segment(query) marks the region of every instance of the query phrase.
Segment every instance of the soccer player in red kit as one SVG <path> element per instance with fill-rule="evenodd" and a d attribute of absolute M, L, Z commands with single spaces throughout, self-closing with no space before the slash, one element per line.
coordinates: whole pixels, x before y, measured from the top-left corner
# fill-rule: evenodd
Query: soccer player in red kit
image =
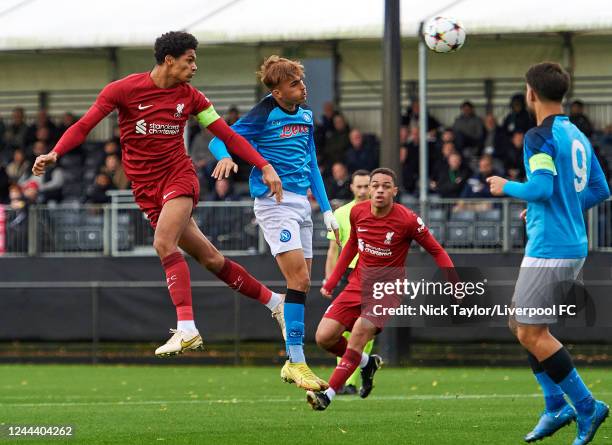
<path fill-rule="evenodd" d="M 366 398 L 372 389 L 374 373 L 380 368 L 382 361 L 379 356 L 366 354 L 362 351 L 366 343 L 382 330 L 386 317 L 378 317 L 369 309 L 363 292 L 368 268 L 375 271 L 377 276 L 386 275 L 385 271 L 403 271 L 410 244 L 414 239 L 430 253 L 440 268 L 454 268 L 453 263 L 445 251 L 427 229 L 421 218 L 401 204 L 393 203 L 398 191 L 395 173 L 391 169 L 379 168 L 370 174 L 370 200 L 356 204 L 350 212 L 351 232 L 350 237 L 341 254 L 332 274 L 321 289 L 322 295 L 329 297 L 352 260 L 359 252 L 359 259 L 354 271 L 349 277 L 349 283 L 326 311 L 317 329 L 316 340 L 321 347 L 341 358 L 329 381 L 329 388 L 323 392 L 307 391 L 307 400 L 314 410 L 323 410 L 328 407 L 336 393 L 357 368 L 361 369 L 364 390 L 360 397 Z M 348 342 L 342 335 L 344 331 L 352 331 Z"/>
<path fill-rule="evenodd" d="M 155 231 L 153 244 L 165 271 L 168 290 L 176 309 L 178 322 L 171 338 L 154 352 L 159 356 L 178 354 L 186 350 L 201 349 L 203 342 L 194 322 L 189 268 L 178 246 L 232 288 L 268 306 L 284 332 L 282 296 L 272 292 L 260 283 L 238 264 L 224 257 L 201 232 L 191 215 L 199 199 L 199 184 L 193 164 L 184 147 L 183 132 L 189 115 L 195 115 L 203 126 L 220 139 L 238 156 L 261 170 L 264 182 L 279 203 L 282 198 L 282 185 L 279 177 L 271 165 L 241 136 L 235 133 L 219 116 L 205 95 L 189 84 L 196 72 L 196 50 L 198 43 L 193 35 L 183 32 L 168 32 L 156 39 L 154 50 L 157 65 L 149 72 L 133 74 L 107 85 L 84 116 L 67 130 L 50 153 L 37 157 L 33 169 L 34 175 L 42 175 L 47 166 L 56 162 L 58 158 L 85 141 L 86 135 L 106 116 L 117 108 L 122 150 L 122 161 L 127 176 L 131 180 L 135 201 L 146 215 Z M 236 167 L 230 160 L 224 160 L 226 171 Z"/>

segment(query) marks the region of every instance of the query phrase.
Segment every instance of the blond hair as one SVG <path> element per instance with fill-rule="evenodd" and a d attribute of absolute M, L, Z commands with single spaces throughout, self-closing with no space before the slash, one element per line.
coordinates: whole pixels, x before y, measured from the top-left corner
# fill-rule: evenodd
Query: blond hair
<path fill-rule="evenodd" d="M 304 76 L 304 67 L 299 61 L 295 61 L 284 58 L 277 55 L 272 55 L 265 59 L 257 74 L 262 83 L 269 89 L 271 90 L 276 87 L 282 82 L 296 75 L 300 77 L 300 78 Z"/>

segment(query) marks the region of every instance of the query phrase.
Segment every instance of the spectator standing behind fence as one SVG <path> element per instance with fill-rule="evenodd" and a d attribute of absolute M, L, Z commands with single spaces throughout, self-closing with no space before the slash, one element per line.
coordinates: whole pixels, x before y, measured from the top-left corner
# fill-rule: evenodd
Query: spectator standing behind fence
<path fill-rule="evenodd" d="M 492 165 L 493 160 L 490 155 L 484 155 L 479 159 L 478 166 L 478 171 L 471 176 L 467 181 L 460 195 L 461 198 L 491 198 L 492 196 L 488 185 L 485 178 L 494 175 L 493 164 Z"/>
<path fill-rule="evenodd" d="M 8 164 L 6 168 L 6 172 L 8 176 L 11 183 L 17 183 L 23 177 L 29 174 L 30 167 L 30 163 L 26 160 L 25 155 L 22 149 L 18 148 L 13 152 L 13 157 L 12 161 Z"/>
<path fill-rule="evenodd" d="M 26 205 L 31 205 L 39 203 L 39 182 L 35 179 L 30 179 L 21 185 L 21 189 Z"/>
<path fill-rule="evenodd" d="M 103 204 L 111 202 L 111 197 L 107 195 L 107 191 L 115 189 L 110 176 L 104 173 L 98 173 L 95 178 L 94 183 L 89 186 L 86 192 L 85 202 L 93 204 Z"/>
<path fill-rule="evenodd" d="M 333 102 L 328 101 L 323 104 L 323 112 L 321 116 L 320 120 L 317 124 L 315 130 L 315 144 L 321 151 L 324 147 L 326 138 L 333 133 L 334 129 L 334 125 L 333 120 L 338 113 Z"/>
<path fill-rule="evenodd" d="M 510 145 L 510 138 L 502 126 L 498 125 L 495 116 L 491 113 L 487 113 L 484 119 L 484 133 L 483 150 L 478 154 L 481 156 L 485 154 L 491 155 L 495 158 L 503 161 L 505 152 L 506 152 Z"/>
<path fill-rule="evenodd" d="M 470 155 L 477 152 L 482 146 L 484 135 L 484 125 L 482 119 L 475 114 L 474 105 L 469 101 L 464 101 L 460 107 L 461 113 L 455 120 L 453 127 L 457 149 L 465 155 Z"/>
<path fill-rule="evenodd" d="M 458 152 L 453 152 L 448 157 L 446 169 L 438 174 L 438 181 L 432 181 L 431 187 L 433 191 L 439 194 L 443 198 L 455 198 L 459 197 L 464 188 L 467 181 L 471 176 L 471 172 L 468 167 L 463 165 L 463 161 L 461 156 Z"/>
<path fill-rule="evenodd" d="M 404 191 L 409 194 L 414 195 L 416 191 L 416 187 L 418 179 L 419 167 L 419 155 L 418 147 L 413 144 L 409 143 L 407 135 L 409 131 L 407 127 L 401 127 L 400 132 L 400 141 L 401 143 L 399 156 L 402 167 L 402 184 Z"/>
<path fill-rule="evenodd" d="M 11 148 L 24 147 L 26 146 L 26 137 L 28 128 L 25 122 L 25 113 L 23 108 L 17 107 L 12 111 L 11 120 L 5 131 L 4 139 L 6 146 Z"/>
<path fill-rule="evenodd" d="M 378 165 L 378 149 L 375 138 L 372 136 L 365 137 L 359 129 L 352 129 L 349 134 L 349 138 L 350 144 L 345 155 L 345 164 L 347 167 L 350 174 L 359 169 L 374 170 Z"/>
<path fill-rule="evenodd" d="M 120 157 L 116 154 L 111 154 L 106 157 L 104 166 L 101 169 L 101 173 L 108 175 L 111 179 L 113 185 L 115 189 L 121 190 L 125 190 L 129 188 L 130 182 L 125 173 L 122 165 Z"/>
<path fill-rule="evenodd" d="M 401 125 L 409 127 L 419 127 L 419 120 L 420 104 L 418 100 L 414 99 L 411 103 L 407 108 L 405 114 L 402 115 L 401 120 Z M 431 115 L 431 113 L 427 112 L 427 131 L 437 130 L 441 125 L 439 121 Z"/>
<path fill-rule="evenodd" d="M 46 109 L 41 107 L 37 114 L 36 121 L 31 125 L 28 128 L 26 136 L 26 145 L 30 145 L 37 140 L 45 140 L 50 145 L 54 144 L 58 137 L 58 133 L 57 128 L 50 118 Z M 43 128 L 48 129 L 47 139 L 39 138 L 38 131 Z"/>
<path fill-rule="evenodd" d="M 336 114 L 333 119 L 334 130 L 326 137 L 324 149 L 325 154 L 324 159 L 327 169 L 335 163 L 344 161 L 345 154 L 350 144 L 349 137 L 349 128 L 347 122 L 342 114 Z"/>
<path fill-rule="evenodd" d="M 335 162 L 332 166 L 331 173 L 331 177 L 327 182 L 326 188 L 329 200 L 337 200 L 346 201 L 351 200 L 353 196 L 350 190 L 350 176 L 347 167 L 341 162 Z"/>
<path fill-rule="evenodd" d="M 71 112 L 65 112 L 62 117 L 62 121 L 60 125 L 58 126 L 57 131 L 57 137 L 59 138 L 70 126 L 74 124 L 77 120 L 76 116 Z"/>
<path fill-rule="evenodd" d="M 584 103 L 579 100 L 574 100 L 570 106 L 570 111 L 569 118 L 572 123 L 589 138 L 591 138 L 594 131 L 593 126 L 590 120 L 584 112 Z"/>
<path fill-rule="evenodd" d="M 535 122 L 531 114 L 527 111 L 524 94 L 518 93 L 513 95 L 510 101 L 510 111 L 504 119 L 502 126 L 509 138 L 514 133 L 518 131 L 524 134 L 531 128 L 535 126 Z"/>
<path fill-rule="evenodd" d="M 525 178 L 525 172 L 523 152 L 524 135 L 521 131 L 517 131 L 512 134 L 510 147 L 506 153 L 504 167 L 510 179 L 515 180 L 521 180 Z"/>
<path fill-rule="evenodd" d="M 6 242 L 6 247 L 8 252 L 27 252 L 27 244 L 25 243 L 28 226 L 28 213 L 27 204 L 19 186 L 14 184 L 10 186 L 9 193 L 9 209 L 13 212 L 13 216 L 10 220 L 9 218 Z"/>

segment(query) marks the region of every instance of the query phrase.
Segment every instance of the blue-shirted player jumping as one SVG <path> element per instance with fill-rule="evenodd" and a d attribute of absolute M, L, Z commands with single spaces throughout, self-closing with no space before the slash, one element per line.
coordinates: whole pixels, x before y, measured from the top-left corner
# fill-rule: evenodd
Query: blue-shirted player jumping
<path fill-rule="evenodd" d="M 338 225 L 331 210 L 317 162 L 313 135 L 314 131 L 313 112 L 304 105 L 306 98 L 306 88 L 304 84 L 304 68 L 300 63 L 273 55 L 265 60 L 258 75 L 270 93 L 249 112 L 232 126 L 233 130 L 247 139 L 278 173 L 282 182 L 284 192 L 282 202 L 278 203 L 271 197 L 269 189 L 262 181 L 262 172 L 256 168 L 251 171 L 249 184 L 251 195 L 255 200 L 254 210 L 257 221 L 287 283 L 287 290 L 284 303 L 285 334 L 288 359 L 281 371 L 281 379 L 308 390 L 318 391 L 327 388 L 327 383 L 315 375 L 307 366 L 303 350 L 304 322 L 304 306 L 310 283 L 313 227 L 310 204 L 307 198 L 307 190 L 311 190 L 321 209 L 327 229 L 334 232 L 338 241 Z M 216 138 L 211 141 L 209 147 L 216 159 L 221 160 L 213 173 L 214 177 L 228 176 L 236 167 L 222 141 Z"/>
<path fill-rule="evenodd" d="M 570 77 L 558 63 L 545 62 L 532 66 L 526 73 L 527 92 L 526 97 L 528 108 L 535 113 L 538 126 L 526 132 L 524 146 L 524 162 L 528 182 L 520 183 L 497 177 L 488 178 L 492 194 L 496 196 L 507 195 L 527 201 L 526 220 L 528 240 L 513 298 L 515 308 L 541 308 L 550 307 L 559 302 L 560 286 L 577 279 L 587 256 L 587 238 L 583 212 L 608 198 L 610 194 L 608 184 L 588 139 L 562 112 L 562 100 L 569 88 Z M 548 315 L 529 316 L 517 314 L 510 322 L 510 327 L 524 348 L 528 349 L 528 359 L 545 397 L 545 410 L 534 429 L 525 436 L 525 441 L 531 442 L 545 438 L 576 419 L 577 435 L 572 445 L 586 445 L 592 440 L 598 428 L 609 415 L 609 406 L 595 399 L 575 369 L 569 351 L 550 333 L 548 325 L 556 322 L 556 317 Z M 571 405 L 566 401 L 564 394 L 569 398 Z"/>

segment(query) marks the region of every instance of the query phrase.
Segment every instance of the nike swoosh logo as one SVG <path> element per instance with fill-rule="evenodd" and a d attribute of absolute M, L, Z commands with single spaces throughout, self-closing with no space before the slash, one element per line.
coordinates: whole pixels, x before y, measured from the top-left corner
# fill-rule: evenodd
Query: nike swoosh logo
<path fill-rule="evenodd" d="M 360 232 L 366 232 L 368 229 L 357 228 L 357 231 Z"/>
<path fill-rule="evenodd" d="M 163 196 L 164 201 L 167 197 L 176 192 L 177 191 L 172 191 L 168 193 L 164 195 Z"/>
<path fill-rule="evenodd" d="M 153 106 L 154 105 L 150 105 L 144 106 L 141 104 L 139 104 L 138 107 L 139 110 L 145 110 Z"/>
<path fill-rule="evenodd" d="M 175 284 L 177 283 L 175 282 L 173 282 L 166 287 L 169 289 Z"/>
<path fill-rule="evenodd" d="M 196 336 L 190 340 L 186 342 L 182 340 L 181 341 L 181 348 L 187 348 L 194 344 L 198 339 L 200 337 Z"/>

